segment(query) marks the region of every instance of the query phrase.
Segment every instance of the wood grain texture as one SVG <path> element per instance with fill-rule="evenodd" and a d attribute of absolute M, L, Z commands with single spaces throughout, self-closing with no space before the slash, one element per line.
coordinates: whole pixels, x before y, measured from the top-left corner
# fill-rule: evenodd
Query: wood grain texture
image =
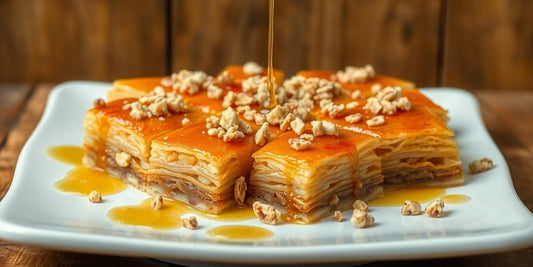
<path fill-rule="evenodd" d="M 274 66 L 285 71 L 289 77 L 301 69 L 341 69 L 348 65 L 361 66 L 368 63 L 373 64 L 379 72 L 410 79 L 423 86 L 436 86 L 436 81 L 440 1 L 368 1 L 360 0 L 354 1 L 286 0 L 275 3 Z M 186 1 L 172 1 L 172 70 L 187 69 L 200 69 L 216 75 L 226 64 L 241 64 L 252 59 L 266 67 L 268 22 L 268 1 L 250 1 L 246 0 L 222 1 L 218 0 Z"/>
<path fill-rule="evenodd" d="M 533 1 L 525 0 L 474 0 L 470 1 L 448 0 L 446 10 L 447 8 L 443 69 L 443 85 L 456 87 L 501 90 L 533 90 L 533 15 Z"/>
<path fill-rule="evenodd" d="M 0 149 L 5 141 L 6 136 L 8 132 L 14 124 L 26 102 L 27 98 L 30 94 L 31 86 L 28 84 L 0 84 Z"/>
<path fill-rule="evenodd" d="M 166 72 L 167 35 L 166 20 L 166 2 L 162 0 L 115 0 L 111 1 L 103 0 L 86 1 L 80 0 L 53 0 L 49 1 L 31 0 L 22 1 L 14 0 L 5 0 L 0 2 L 0 81 L 25 82 L 53 82 L 77 79 L 102 80 L 111 80 L 122 77 L 160 75 Z"/>
<path fill-rule="evenodd" d="M 532 128 L 522 122 L 533 117 L 533 111 L 530 104 L 533 97 L 533 92 L 524 92 L 514 93 L 490 91 L 486 92 L 474 92 L 480 102 L 481 109 L 486 127 L 504 156 L 509 167 L 514 185 L 518 195 L 528 208 L 533 212 L 533 197 L 531 193 L 531 184 L 533 184 L 533 156 L 530 139 Z M 94 266 L 105 265 L 134 266 L 169 266 L 169 264 L 152 259 L 96 255 L 70 252 L 66 252 L 33 246 L 16 244 L 10 241 L 0 240 L 0 266 L 58 266 Z M 39 120 L 44 108 L 45 102 L 52 85 L 38 85 L 21 114 L 0 114 L 18 122 L 10 131 L 9 137 L 4 147 L 0 148 L 0 201 L 9 186 L 20 150 Z M 374 262 L 367 266 L 451 266 L 456 267 L 465 266 L 529 266 L 533 259 L 533 247 L 514 251 L 462 257 L 416 260 Z"/>

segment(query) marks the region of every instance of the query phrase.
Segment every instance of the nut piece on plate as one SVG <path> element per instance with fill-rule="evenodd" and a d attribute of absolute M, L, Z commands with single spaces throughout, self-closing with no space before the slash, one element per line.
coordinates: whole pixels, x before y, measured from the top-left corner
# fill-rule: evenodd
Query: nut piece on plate
<path fill-rule="evenodd" d="M 352 205 L 352 207 L 355 211 L 355 209 L 363 211 L 368 211 L 368 206 L 364 201 L 360 200 L 356 200 Z"/>
<path fill-rule="evenodd" d="M 158 210 L 162 208 L 163 204 L 163 199 L 161 195 L 157 194 L 152 197 L 151 202 L 150 204 L 152 209 Z"/>
<path fill-rule="evenodd" d="M 336 210 L 333 215 L 333 220 L 339 222 L 340 222 L 344 221 L 344 219 L 341 212 L 338 210 Z"/>
<path fill-rule="evenodd" d="M 267 204 L 256 201 L 252 206 L 254 212 L 256 216 L 260 221 L 260 222 L 265 224 L 276 225 L 282 222 L 281 216 L 281 212 L 279 210 L 272 206 Z"/>
<path fill-rule="evenodd" d="M 115 160 L 118 166 L 119 165 L 121 167 L 127 167 L 129 166 L 132 159 L 132 156 L 129 154 L 125 152 L 120 152 L 115 154 Z"/>
<path fill-rule="evenodd" d="M 486 171 L 493 168 L 494 166 L 493 161 L 487 158 L 482 158 L 484 159 L 472 161 L 469 165 L 469 169 L 472 174 L 475 174 Z"/>
<path fill-rule="evenodd" d="M 350 220 L 352 224 L 356 226 L 358 228 L 365 228 L 370 227 L 373 225 L 374 221 L 375 220 L 373 216 L 366 212 L 358 209 L 354 209 L 353 212 L 352 216 Z"/>
<path fill-rule="evenodd" d="M 426 208 L 425 211 L 426 215 L 436 218 L 441 217 L 443 213 L 444 203 L 442 200 L 435 200 L 431 202 L 430 202 Z"/>
<path fill-rule="evenodd" d="M 401 214 L 404 215 L 419 215 L 421 212 L 421 206 L 417 201 L 405 200 L 401 210 Z"/>
<path fill-rule="evenodd" d="M 94 190 L 90 192 L 89 197 L 89 201 L 93 203 L 101 203 L 102 201 L 102 197 L 99 191 L 95 190 Z"/>
<path fill-rule="evenodd" d="M 191 216 L 188 218 L 183 218 L 182 221 L 182 225 L 186 228 L 190 230 L 194 230 L 198 228 L 198 222 L 195 216 Z"/>

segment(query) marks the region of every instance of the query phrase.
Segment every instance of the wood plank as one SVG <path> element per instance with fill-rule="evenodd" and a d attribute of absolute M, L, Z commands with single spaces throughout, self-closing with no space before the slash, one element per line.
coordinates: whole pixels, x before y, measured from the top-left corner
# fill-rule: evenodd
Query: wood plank
<path fill-rule="evenodd" d="M 446 31 L 445 38 L 443 74 L 443 85 L 471 89 L 514 90 L 533 90 L 533 76 L 531 72 L 533 68 L 533 17 L 530 13 L 533 9 L 533 2 L 528 0 L 514 0 L 510 1 L 498 0 L 474 0 L 470 1 L 447 1 Z"/>
<path fill-rule="evenodd" d="M 289 77 L 301 69 L 340 69 L 347 65 L 356 65 L 373 64 L 379 72 L 411 79 L 421 86 L 432 86 L 436 85 L 439 16 L 441 1 L 412 1 L 322 1 L 318 0 L 306 1 L 286 0 L 276 2 L 274 45 L 274 66 L 285 71 Z M 241 64 L 249 60 L 254 60 L 266 67 L 267 49 L 268 11 L 267 1 L 249 1 L 245 0 L 229 1 L 210 0 L 200 1 L 181 1 L 172 1 L 172 67 L 174 71 L 182 69 L 200 69 L 215 75 L 227 64 Z"/>
<path fill-rule="evenodd" d="M 18 118 L 18 116 L 26 101 L 31 91 L 31 85 L 27 84 L 0 84 L 0 150 L 4 143 L 7 134 Z"/>
<path fill-rule="evenodd" d="M 53 0 L 49 1 L 31 0 L 26 1 L 6 0 L 0 2 L 0 64 L 0 81 L 23 82 L 56 82 L 75 79 L 106 80 L 134 76 L 161 75 L 166 73 L 167 34 L 166 19 L 166 0 L 156 0 L 111 1 L 103 0 L 87 1 L 71 0 Z"/>

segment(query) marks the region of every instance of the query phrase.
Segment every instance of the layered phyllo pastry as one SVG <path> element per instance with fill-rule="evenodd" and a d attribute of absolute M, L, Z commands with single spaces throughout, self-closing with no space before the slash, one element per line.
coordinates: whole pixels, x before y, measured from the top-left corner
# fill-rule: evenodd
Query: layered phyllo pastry
<path fill-rule="evenodd" d="M 304 223 L 314 222 L 335 212 L 350 209 L 355 200 L 368 201 L 382 196 L 383 188 L 412 185 L 449 186 L 461 184 L 463 177 L 458 151 L 453 132 L 446 126 L 447 112 L 427 98 L 408 81 L 377 74 L 370 65 L 361 68 L 349 67 L 340 71 L 300 71 L 297 75 L 285 80 L 282 71 L 274 71 L 274 83 L 269 83 L 266 70 L 255 63 L 248 63 L 242 66 L 228 66 L 215 77 L 202 72 L 183 70 L 166 77 L 144 78 L 116 80 L 108 94 L 108 103 L 102 100 L 95 102 L 95 107 L 88 111 L 84 123 L 85 165 L 102 169 L 144 191 L 174 199 L 206 212 L 216 214 L 236 205 L 253 205 L 259 218 L 267 223 L 276 223 L 280 220 Z"/>

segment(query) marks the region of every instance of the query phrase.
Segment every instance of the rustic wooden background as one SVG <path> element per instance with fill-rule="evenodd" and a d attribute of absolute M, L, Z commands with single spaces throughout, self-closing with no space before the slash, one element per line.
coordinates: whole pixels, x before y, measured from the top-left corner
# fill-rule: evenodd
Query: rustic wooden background
<path fill-rule="evenodd" d="M 453 86 L 467 89 L 518 90 L 533 90 L 533 1 L 526 0 L 332 0 L 277 0 L 276 5 L 275 28 L 274 65 L 292 76 L 298 69 L 340 69 L 347 65 L 373 64 L 378 72 L 410 79 L 420 86 Z M 58 82 L 75 79 L 110 81 L 117 78 L 162 75 L 184 68 L 199 69 L 215 74 L 228 64 L 240 64 L 252 59 L 266 65 L 268 0 L 71 0 L 0 0 L 0 82 Z"/>

